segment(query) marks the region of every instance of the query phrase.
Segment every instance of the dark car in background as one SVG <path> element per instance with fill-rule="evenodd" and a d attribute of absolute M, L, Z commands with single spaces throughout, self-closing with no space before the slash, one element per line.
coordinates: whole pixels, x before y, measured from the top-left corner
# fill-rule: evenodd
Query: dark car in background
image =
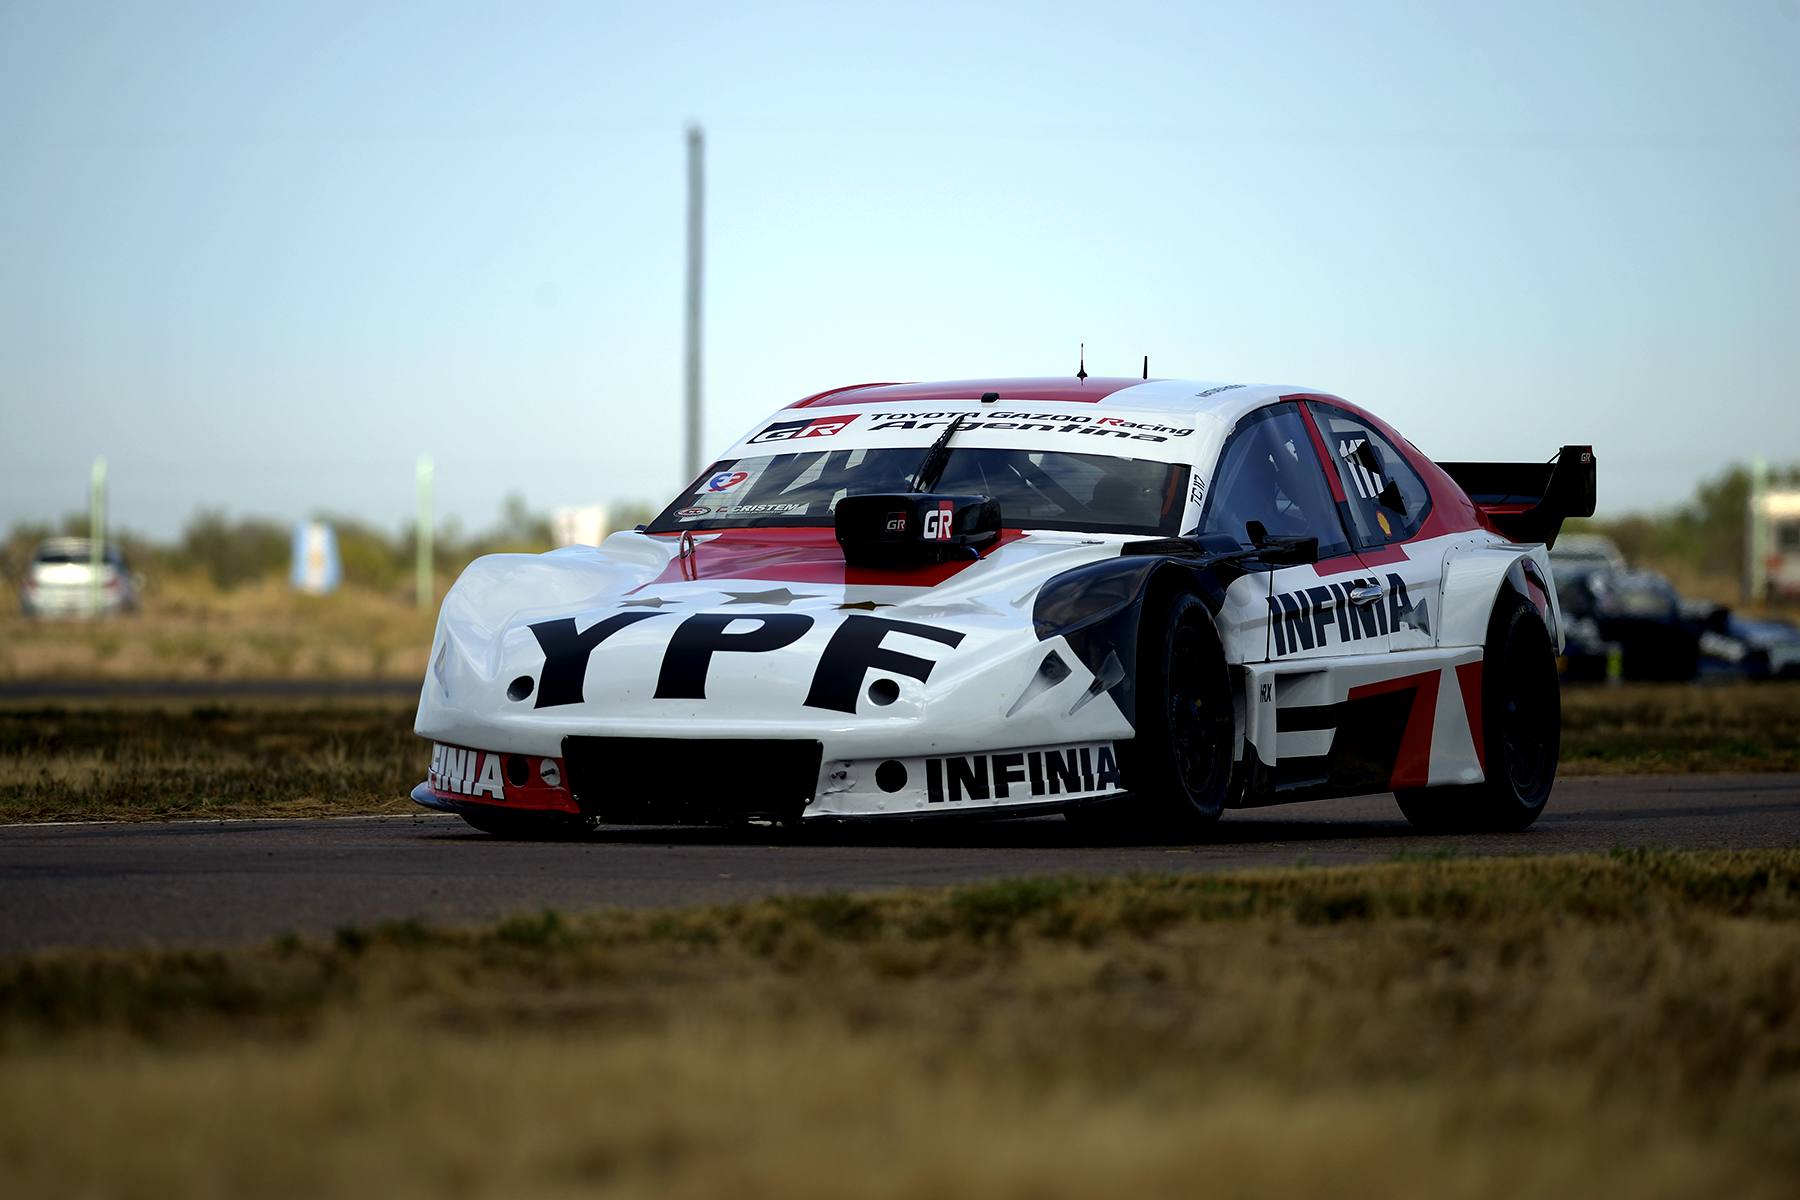
<path fill-rule="evenodd" d="M 63 537 L 47 539 L 38 546 L 25 570 L 19 589 L 21 612 L 28 617 L 92 617 L 135 611 L 138 601 L 138 589 L 120 547 L 109 542 L 102 549 L 97 570 L 92 555 L 92 542 L 85 538 Z"/>
<path fill-rule="evenodd" d="M 1597 564 L 1585 569 L 1555 570 L 1555 582 L 1561 607 L 1570 625 L 1570 677 L 1592 677 L 1592 656 L 1608 654 L 1615 646 L 1620 657 L 1623 679 L 1685 681 L 1693 679 L 1699 671 L 1704 623 L 1688 615 L 1674 586 L 1660 573 L 1644 570 L 1615 570 Z M 1576 625 L 1581 624 L 1583 637 L 1577 638 Z"/>
<path fill-rule="evenodd" d="M 1617 544 L 1610 538 L 1599 534 L 1575 532 L 1563 534 L 1548 553 L 1553 574 L 1558 577 L 1596 570 L 1621 571 L 1627 569 L 1627 563 Z"/>
<path fill-rule="evenodd" d="M 1568 547 L 1565 543 L 1582 542 L 1584 535 L 1567 535 L 1550 552 L 1552 576 L 1564 622 L 1565 643 L 1561 661 L 1563 678 L 1576 682 L 1595 682 L 1618 678 L 1621 648 L 1603 637 L 1599 626 L 1595 579 L 1624 568 L 1624 561 L 1609 539 L 1586 537 L 1586 543 Z"/>
<path fill-rule="evenodd" d="M 1800 679 L 1800 629 L 1787 621 L 1742 617 L 1723 606 L 1707 617 L 1700 641 L 1702 675 L 1754 679 Z"/>

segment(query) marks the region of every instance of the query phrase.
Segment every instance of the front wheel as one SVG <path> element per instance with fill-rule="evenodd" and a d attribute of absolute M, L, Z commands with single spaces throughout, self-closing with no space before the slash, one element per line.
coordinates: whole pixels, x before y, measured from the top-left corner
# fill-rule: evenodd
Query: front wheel
<path fill-rule="evenodd" d="M 1396 798 L 1403 813 L 1415 827 L 1434 832 L 1507 832 L 1525 829 L 1541 814 L 1553 785 L 1560 754 L 1560 697 L 1554 647 L 1535 607 L 1507 592 L 1492 614 L 1484 652 L 1481 694 L 1485 780 L 1480 784 L 1397 791 Z"/>
<path fill-rule="evenodd" d="M 1147 620 L 1140 629 L 1136 684 L 1137 736 L 1120 747 L 1121 780 L 1131 794 L 1129 800 L 1069 814 L 1076 821 L 1100 819 L 1114 826 L 1145 827 L 1161 832 L 1193 833 L 1217 822 L 1228 795 L 1236 727 L 1229 678 L 1220 642 L 1205 606 L 1195 596 L 1183 594 L 1172 597 L 1156 622 Z"/>

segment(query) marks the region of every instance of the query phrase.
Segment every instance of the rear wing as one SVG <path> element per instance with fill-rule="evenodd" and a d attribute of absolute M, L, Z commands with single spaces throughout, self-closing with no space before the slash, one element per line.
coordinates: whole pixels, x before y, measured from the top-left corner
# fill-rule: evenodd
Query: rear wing
<path fill-rule="evenodd" d="M 1448 462 L 1438 464 L 1464 491 L 1498 531 L 1515 542 L 1540 542 L 1552 547 L 1566 517 L 1586 517 L 1594 514 L 1596 502 L 1596 468 L 1592 446 L 1564 446 L 1552 461 L 1545 463 Z"/>

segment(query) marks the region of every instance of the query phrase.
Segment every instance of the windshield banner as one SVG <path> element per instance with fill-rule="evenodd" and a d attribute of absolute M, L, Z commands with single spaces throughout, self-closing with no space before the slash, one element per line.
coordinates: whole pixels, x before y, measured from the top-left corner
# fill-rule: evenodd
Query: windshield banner
<path fill-rule="evenodd" d="M 1105 455 L 1168 462 L 1195 462 L 1199 441 L 1211 441 L 1223 433 L 1219 421 L 1208 416 L 1177 416 L 1167 412 L 1120 410 L 1095 411 L 1094 406 L 1045 403 L 997 404 L 938 402 L 922 406 L 884 406 L 856 412 L 834 412 L 828 416 L 783 413 L 758 427 L 722 457 L 728 460 L 781 450 L 929 447 L 958 414 L 965 419 L 953 439 L 952 446 L 1004 449 L 1024 449 Z"/>

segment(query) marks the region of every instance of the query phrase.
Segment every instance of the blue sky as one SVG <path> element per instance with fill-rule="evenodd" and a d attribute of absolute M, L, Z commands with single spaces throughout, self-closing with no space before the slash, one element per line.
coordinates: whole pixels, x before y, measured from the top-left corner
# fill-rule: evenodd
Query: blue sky
<path fill-rule="evenodd" d="M 1093 371 L 1133 374 L 1147 351 L 1155 374 L 1312 384 L 1369 405 L 1436 457 L 1542 459 L 1567 440 L 1598 446 L 1603 512 L 1672 504 L 1730 460 L 1800 461 L 1800 2 L 1738 0 L 1722 4 L 881 5 L 0 4 L 0 525 L 80 508 L 91 457 L 109 458 L 117 520 L 165 536 L 203 505 L 288 518 L 330 508 L 395 526 L 409 514 L 415 457 L 436 457 L 441 513 L 481 527 L 513 490 L 536 506 L 668 496 L 680 479 L 683 123 L 706 126 L 709 182 L 705 446 L 715 452 L 772 408 L 807 392 L 852 381 L 1070 372 L 1081 340 Z"/>

